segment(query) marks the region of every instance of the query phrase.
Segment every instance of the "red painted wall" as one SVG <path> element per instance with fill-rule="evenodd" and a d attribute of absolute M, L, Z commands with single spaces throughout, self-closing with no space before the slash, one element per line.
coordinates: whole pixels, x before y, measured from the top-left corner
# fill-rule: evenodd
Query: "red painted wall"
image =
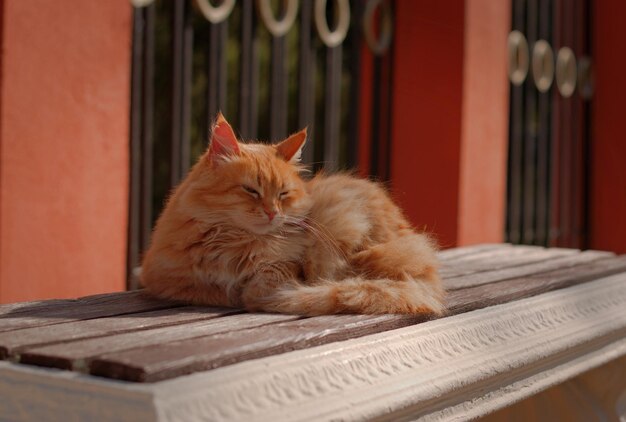
<path fill-rule="evenodd" d="M 464 0 L 439 1 L 435 0 L 399 0 L 397 4 L 395 26 L 395 50 L 393 82 L 391 179 L 395 196 L 415 225 L 435 234 L 443 247 L 456 245 L 458 231 L 458 213 L 462 101 L 464 14 Z"/>
<path fill-rule="evenodd" d="M 71 297 L 123 289 L 125 284 L 125 268 L 128 192 L 129 77 L 131 36 L 131 7 L 128 0 L 55 0 L 41 1 L 3 0 L 2 7 L 0 106 L 0 302 L 7 302 L 54 297 Z"/>
<path fill-rule="evenodd" d="M 396 196 L 414 224 L 436 234 L 442 247 L 474 243 L 502 241 L 504 229 L 508 132 L 508 92 L 506 42 L 510 26 L 510 1 L 475 0 L 435 1 L 399 0 L 397 4 L 395 41 L 393 123 L 392 132 L 392 182 Z"/>
<path fill-rule="evenodd" d="M 590 248 L 603 249 L 626 253 L 626 108 L 624 104 L 626 97 L 626 79 L 623 72 L 626 67 L 626 43 L 624 43 L 624 20 L 626 16 L 626 3 L 622 0 L 604 0 L 593 2 L 593 55 L 595 78 L 595 92 L 592 102 L 592 119 L 590 209 Z"/>

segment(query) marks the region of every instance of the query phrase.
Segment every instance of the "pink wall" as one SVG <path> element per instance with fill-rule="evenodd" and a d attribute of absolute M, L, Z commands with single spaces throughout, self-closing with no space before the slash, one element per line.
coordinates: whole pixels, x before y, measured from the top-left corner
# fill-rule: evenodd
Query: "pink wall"
<path fill-rule="evenodd" d="M 502 242 L 504 233 L 507 166 L 509 107 L 509 84 L 507 74 L 507 39 L 510 28 L 511 5 L 509 1 L 477 0 L 465 0 L 465 30 L 462 130 L 457 244 L 461 245 L 488 242 Z"/>
<path fill-rule="evenodd" d="M 56 0 L 40 1 L 4 0 L 2 6 L 3 21 L 1 39 L 2 44 L 0 92 L 0 303 L 54 297 L 70 297 L 124 289 L 125 271 L 128 189 L 129 82 L 131 34 L 131 7 L 128 0 Z"/>

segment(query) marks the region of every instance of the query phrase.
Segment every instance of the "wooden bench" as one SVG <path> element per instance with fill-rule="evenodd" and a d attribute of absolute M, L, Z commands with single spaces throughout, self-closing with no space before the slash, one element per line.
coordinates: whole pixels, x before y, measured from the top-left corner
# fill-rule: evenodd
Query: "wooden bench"
<path fill-rule="evenodd" d="M 0 305 L 0 420 L 56 420 L 70 414 L 81 420 L 363 420 L 464 419 L 487 414 L 606 363 L 618 361 L 626 352 L 626 257 L 605 252 L 504 245 L 462 247 L 441 252 L 442 272 L 448 291 L 448 317 L 427 321 L 405 315 L 344 315 L 307 318 L 286 315 L 252 314 L 234 309 L 193 307 L 154 299 L 139 291 L 92 296 L 73 300 L 53 300 Z"/>

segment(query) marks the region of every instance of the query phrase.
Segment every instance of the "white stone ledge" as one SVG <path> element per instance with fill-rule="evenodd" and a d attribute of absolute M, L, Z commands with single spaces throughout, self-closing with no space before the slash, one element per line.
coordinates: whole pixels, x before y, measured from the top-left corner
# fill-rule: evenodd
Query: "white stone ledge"
<path fill-rule="evenodd" d="M 107 380 L 50 370 L 0 363 L 0 416 L 20 411 L 20 419 L 34 420 L 70 412 L 101 420 L 153 420 L 178 421 L 201 420 L 412 420 L 419 417 L 429 420 L 462 420 L 482 415 L 515 402 L 595 367 L 626 354 L 626 274 L 621 274 L 534 297 L 383 333 L 251 361 L 158 383 L 141 385 Z M 82 401 L 92 405 L 76 405 Z"/>

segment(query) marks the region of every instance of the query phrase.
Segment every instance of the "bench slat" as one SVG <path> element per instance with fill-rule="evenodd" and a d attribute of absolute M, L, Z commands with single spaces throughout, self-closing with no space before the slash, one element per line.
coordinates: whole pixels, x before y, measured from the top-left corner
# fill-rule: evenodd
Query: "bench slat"
<path fill-rule="evenodd" d="M 477 286 L 450 292 L 448 296 L 448 309 L 453 314 L 461 313 L 540 294 L 549 291 L 563 288 L 589 281 L 617 273 L 626 272 L 626 255 L 589 262 L 584 264 L 542 273 L 501 281 L 497 283 Z"/>
<path fill-rule="evenodd" d="M 41 347 L 25 348 L 19 356 L 20 362 L 25 363 L 64 369 L 84 370 L 86 364 L 92 359 L 105 353 L 120 351 L 136 348 L 156 347 L 164 343 L 204 336 L 209 336 L 225 332 L 235 331 L 275 323 L 293 320 L 302 318 L 297 316 L 273 314 L 240 314 L 232 315 L 227 318 L 219 318 L 133 332 L 75 341 Z"/>
<path fill-rule="evenodd" d="M 563 268 L 567 268 L 613 257 L 615 255 L 609 252 L 590 251 L 586 251 L 572 255 L 557 255 L 541 260 L 517 266 L 505 267 L 495 264 L 491 270 L 477 271 L 454 277 L 444 278 L 444 285 L 447 290 L 450 291 L 498 282 L 503 280 L 543 273 Z"/>
<path fill-rule="evenodd" d="M 486 260 L 505 260 L 524 255 L 533 252 L 542 251 L 546 251 L 547 249 L 537 246 L 522 245 L 514 247 L 511 245 L 503 245 L 503 247 L 495 249 L 491 249 L 484 251 L 479 251 L 451 259 L 444 259 L 445 263 L 453 266 L 466 265 L 476 262 L 482 262 Z"/>
<path fill-rule="evenodd" d="M 514 247 L 510 244 L 502 243 L 504 244 L 481 244 L 464 246 L 448 249 L 443 250 L 438 253 L 439 258 L 443 261 L 447 261 L 452 259 L 456 259 L 465 256 L 490 250 L 503 249 L 508 249 Z"/>
<path fill-rule="evenodd" d="M 148 311 L 182 306 L 182 304 L 153 298 L 142 291 L 127 292 L 106 294 L 89 296 L 76 299 L 41 301 L 30 303 L 25 302 L 12 305 L 4 305 L 0 312 L 0 332 L 8 331 L 33 327 L 39 327 L 68 322 Z"/>
<path fill-rule="evenodd" d="M 134 381 L 155 381 L 251 359 L 309 347 L 330 342 L 372 334 L 390 329 L 388 324 L 400 326 L 416 323 L 408 317 L 399 315 L 358 316 L 361 329 L 357 330 L 339 316 L 320 317 L 267 326 L 254 330 L 232 333 L 211 337 L 202 337 L 169 344 L 163 344 L 150 348 L 107 354 L 93 360 L 91 370 L 94 374 Z M 456 314 L 497 304 L 580 283 L 612 274 L 626 271 L 626 255 L 542 274 L 504 281 L 496 285 L 486 285 L 453 292 L 449 300 L 451 314 Z"/>
<path fill-rule="evenodd" d="M 103 318 L 57 324 L 48 326 L 44 329 L 33 327 L 0 333 L 0 358 L 5 359 L 29 347 L 66 342 L 89 338 L 104 337 L 120 333 L 136 331 L 215 318 L 244 311 L 224 308 L 184 306 L 175 308 Z"/>
<path fill-rule="evenodd" d="M 580 252 L 576 250 L 566 249 L 525 248 L 522 253 L 510 254 L 499 256 L 487 256 L 481 259 L 459 262 L 448 262 L 441 268 L 440 273 L 441 277 L 445 279 L 489 271 L 499 270 L 559 258 L 566 256 L 577 256 Z M 607 256 L 612 256 L 612 253 L 606 253 Z"/>
<path fill-rule="evenodd" d="M 118 353 L 107 354 L 95 359 L 91 365 L 91 374 L 139 382 L 151 382 L 248 360 L 362 336 L 411 325 L 425 320 L 414 316 L 386 315 L 373 316 L 363 315 L 337 315 L 335 316 L 323 316 L 263 326 L 259 328 L 225 333 L 213 336 L 168 343 L 152 348 L 141 348 Z"/>

